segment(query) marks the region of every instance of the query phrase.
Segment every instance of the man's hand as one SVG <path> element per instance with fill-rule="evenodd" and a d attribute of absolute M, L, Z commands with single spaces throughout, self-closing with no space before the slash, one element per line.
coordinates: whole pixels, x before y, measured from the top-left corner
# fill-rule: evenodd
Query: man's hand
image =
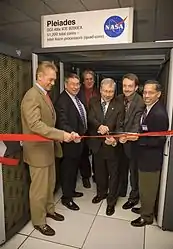
<path fill-rule="evenodd" d="M 130 141 L 137 141 L 139 138 L 139 136 L 135 135 L 130 135 L 132 136 L 127 136 L 127 140 Z"/>
<path fill-rule="evenodd" d="M 123 144 L 127 142 L 127 136 L 122 136 L 119 138 L 119 142 Z"/>
<path fill-rule="evenodd" d="M 76 143 L 80 143 L 81 141 L 81 139 L 78 133 L 74 132 L 71 132 L 72 137 L 74 142 Z"/>
<path fill-rule="evenodd" d="M 65 142 L 69 142 L 73 141 L 73 137 L 72 134 L 64 131 L 64 137 L 63 141 Z"/>
<path fill-rule="evenodd" d="M 109 127 L 108 126 L 100 125 L 97 132 L 101 134 L 102 135 L 107 134 L 109 131 Z"/>
<path fill-rule="evenodd" d="M 105 142 L 105 144 L 115 146 L 117 145 L 117 142 L 115 138 L 113 137 L 106 137 Z"/>

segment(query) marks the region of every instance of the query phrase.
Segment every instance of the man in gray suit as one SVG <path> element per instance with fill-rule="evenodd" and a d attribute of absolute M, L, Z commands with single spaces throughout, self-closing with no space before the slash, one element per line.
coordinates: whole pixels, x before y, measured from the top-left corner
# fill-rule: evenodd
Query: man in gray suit
<path fill-rule="evenodd" d="M 145 106 L 141 96 L 137 92 L 139 82 L 138 77 L 134 74 L 130 73 L 123 76 L 122 84 L 123 88 L 123 94 L 118 96 L 119 101 L 124 105 L 124 121 L 122 129 L 123 132 L 130 132 L 134 133 L 139 132 L 140 124 L 140 119 L 143 112 Z M 123 180 L 125 178 L 125 193 L 127 189 L 128 177 L 128 172 L 130 169 L 130 180 L 131 190 L 128 201 L 123 205 L 123 209 L 130 209 L 137 204 L 139 200 L 138 181 L 138 170 L 136 165 L 134 144 L 130 141 L 126 142 L 127 141 L 126 137 L 121 137 L 119 141 L 123 144 L 123 148 L 126 159 L 121 167 L 120 178 L 120 188 L 122 188 Z"/>

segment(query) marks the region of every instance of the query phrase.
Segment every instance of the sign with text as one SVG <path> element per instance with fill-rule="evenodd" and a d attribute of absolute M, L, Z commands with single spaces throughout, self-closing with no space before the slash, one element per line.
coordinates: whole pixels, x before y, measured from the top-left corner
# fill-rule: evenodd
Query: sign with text
<path fill-rule="evenodd" d="M 96 45 L 107 44 L 128 43 L 132 43 L 133 33 L 133 8 L 121 8 L 119 9 L 109 9 L 103 10 L 82 12 L 51 15 L 42 16 L 41 25 L 42 48 L 51 47 L 79 46 L 86 45 Z"/>

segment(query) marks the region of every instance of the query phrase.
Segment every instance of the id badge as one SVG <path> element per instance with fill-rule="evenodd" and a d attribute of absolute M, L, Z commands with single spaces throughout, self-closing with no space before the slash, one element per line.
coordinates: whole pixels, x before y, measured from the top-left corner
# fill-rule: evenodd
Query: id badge
<path fill-rule="evenodd" d="M 148 129 L 147 125 L 142 125 L 142 130 L 144 131 L 148 131 Z"/>

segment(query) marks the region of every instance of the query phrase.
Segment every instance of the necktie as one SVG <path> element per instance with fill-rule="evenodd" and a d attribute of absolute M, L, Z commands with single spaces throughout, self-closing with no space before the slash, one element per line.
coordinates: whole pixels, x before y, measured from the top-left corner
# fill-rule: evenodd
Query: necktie
<path fill-rule="evenodd" d="M 143 124 L 147 116 L 147 108 L 145 108 L 145 109 L 142 116 L 142 124 Z"/>
<path fill-rule="evenodd" d="M 48 93 L 47 92 L 46 97 L 47 101 L 53 110 L 53 105 Z"/>
<path fill-rule="evenodd" d="M 124 98 L 124 104 L 125 112 L 129 111 L 128 110 L 129 104 L 129 100 L 126 98 Z"/>
<path fill-rule="evenodd" d="M 87 127 L 85 115 L 83 107 L 78 97 L 76 96 L 75 95 L 76 102 L 79 109 L 79 113 L 82 121 L 85 129 L 87 129 Z"/>
<path fill-rule="evenodd" d="M 101 104 L 103 113 L 105 117 L 106 111 L 106 102 L 104 100 Z"/>

